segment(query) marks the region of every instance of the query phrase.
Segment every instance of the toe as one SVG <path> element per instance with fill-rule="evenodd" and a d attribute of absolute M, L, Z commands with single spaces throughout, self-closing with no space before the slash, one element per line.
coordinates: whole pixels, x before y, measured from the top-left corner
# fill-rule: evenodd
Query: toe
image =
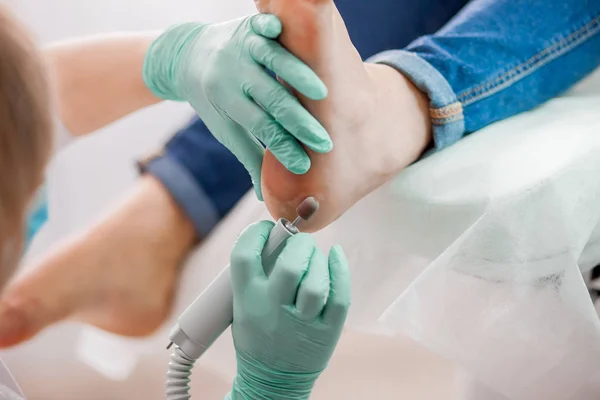
<path fill-rule="evenodd" d="M 57 322 L 67 317 L 68 313 L 67 308 L 58 303 L 53 306 L 36 297 L 32 297 L 28 294 L 12 294 L 5 298 L 0 303 L 0 348 L 13 346 L 30 339 L 50 324 Z"/>

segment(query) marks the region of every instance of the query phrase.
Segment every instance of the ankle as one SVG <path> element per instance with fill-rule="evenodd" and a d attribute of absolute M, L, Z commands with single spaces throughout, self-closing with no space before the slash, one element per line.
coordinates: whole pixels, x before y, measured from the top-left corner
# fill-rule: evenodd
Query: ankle
<path fill-rule="evenodd" d="M 122 216 L 124 222 L 120 223 L 122 229 L 129 230 L 138 237 L 140 241 L 148 245 L 152 244 L 159 248 L 172 253 L 187 253 L 195 243 L 196 239 L 194 227 L 172 198 L 167 190 L 158 180 L 151 176 L 144 176 L 140 180 L 129 199 L 121 206 L 119 212 L 115 213 L 117 221 Z"/>
<path fill-rule="evenodd" d="M 104 257 L 109 257 L 112 263 L 133 265 L 142 263 L 146 265 L 160 263 L 165 268 L 177 268 L 191 249 L 195 243 L 195 232 L 191 223 L 182 212 L 159 181 L 150 176 L 144 176 L 138 182 L 130 194 L 109 215 L 81 235 L 79 239 L 83 245 L 93 250 L 97 253 L 105 253 Z"/>
<path fill-rule="evenodd" d="M 364 64 L 372 84 L 374 104 L 370 117 L 370 128 L 373 132 L 373 139 L 370 144 L 382 148 L 377 152 L 381 155 L 377 160 L 377 165 L 373 167 L 380 176 L 391 177 L 417 160 L 425 152 L 432 140 L 432 132 L 431 123 L 428 113 L 428 96 L 423 93 L 408 79 L 398 71 L 390 66 L 378 64 Z"/>

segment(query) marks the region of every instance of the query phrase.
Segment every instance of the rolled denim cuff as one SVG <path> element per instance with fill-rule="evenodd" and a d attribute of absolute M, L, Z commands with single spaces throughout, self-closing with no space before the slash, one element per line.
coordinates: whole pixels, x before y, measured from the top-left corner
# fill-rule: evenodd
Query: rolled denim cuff
<path fill-rule="evenodd" d="M 462 138 L 465 132 L 465 124 L 462 104 L 458 100 L 451 86 L 438 70 L 414 53 L 403 50 L 389 50 L 377 54 L 367 60 L 367 62 L 385 64 L 395 68 L 412 81 L 414 85 L 429 96 L 430 102 L 429 112 L 432 124 L 435 149 L 440 150 L 456 142 Z"/>
<path fill-rule="evenodd" d="M 206 237 L 221 219 L 217 209 L 207 194 L 185 167 L 168 155 L 162 155 L 149 161 L 143 168 L 143 172 L 151 174 L 159 180 L 165 187 L 173 198 L 193 224 L 198 238 L 202 238 Z"/>

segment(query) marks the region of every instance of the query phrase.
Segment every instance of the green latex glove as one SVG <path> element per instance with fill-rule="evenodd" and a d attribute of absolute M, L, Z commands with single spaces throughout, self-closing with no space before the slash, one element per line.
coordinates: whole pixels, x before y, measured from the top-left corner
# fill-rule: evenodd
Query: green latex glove
<path fill-rule="evenodd" d="M 337 246 L 331 249 L 328 260 L 316 247 L 313 237 L 303 232 L 290 238 L 276 262 L 272 273 L 269 277 L 265 275 L 261 261 L 261 252 L 266 243 L 273 224 L 265 221 L 252 225 L 240 236 L 231 256 L 230 268 L 234 298 L 234 316 L 232 331 L 237 357 L 237 373 L 231 393 L 225 398 L 234 400 L 285 399 L 308 399 L 315 382 L 327 365 L 340 338 L 350 303 L 350 276 L 347 262 L 341 248 Z"/>
<path fill-rule="evenodd" d="M 330 151 L 333 145 L 326 130 L 299 102 L 288 90 L 264 69 L 268 67 L 294 89 L 313 100 L 321 100 L 327 96 L 327 88 L 310 68 L 278 44 L 276 39 L 283 29 L 279 20 L 275 15 L 258 14 L 253 16 L 217 24 L 188 23 L 171 27 L 153 43 L 148 51 L 144 65 L 144 81 L 150 90 L 159 98 L 189 102 L 215 137 L 235 155 L 250 173 L 257 195 L 262 200 L 260 177 L 264 148 L 257 139 L 261 140 L 282 164 L 293 173 L 302 174 L 307 172 L 310 167 L 310 160 L 301 144 L 317 152 L 324 153 Z"/>

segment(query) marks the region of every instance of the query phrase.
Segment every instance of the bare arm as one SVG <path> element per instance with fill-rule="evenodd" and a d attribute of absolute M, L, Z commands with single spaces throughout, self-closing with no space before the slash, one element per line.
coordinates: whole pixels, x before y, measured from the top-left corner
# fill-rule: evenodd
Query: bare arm
<path fill-rule="evenodd" d="M 151 43 L 159 35 L 152 33 L 124 33 L 98 36 L 62 42 L 46 47 L 45 52 L 53 77 L 58 103 L 59 113 L 63 122 L 74 135 L 83 135 L 94 131 L 131 113 L 161 101 L 146 88 L 142 78 L 142 71 L 145 55 Z"/>

